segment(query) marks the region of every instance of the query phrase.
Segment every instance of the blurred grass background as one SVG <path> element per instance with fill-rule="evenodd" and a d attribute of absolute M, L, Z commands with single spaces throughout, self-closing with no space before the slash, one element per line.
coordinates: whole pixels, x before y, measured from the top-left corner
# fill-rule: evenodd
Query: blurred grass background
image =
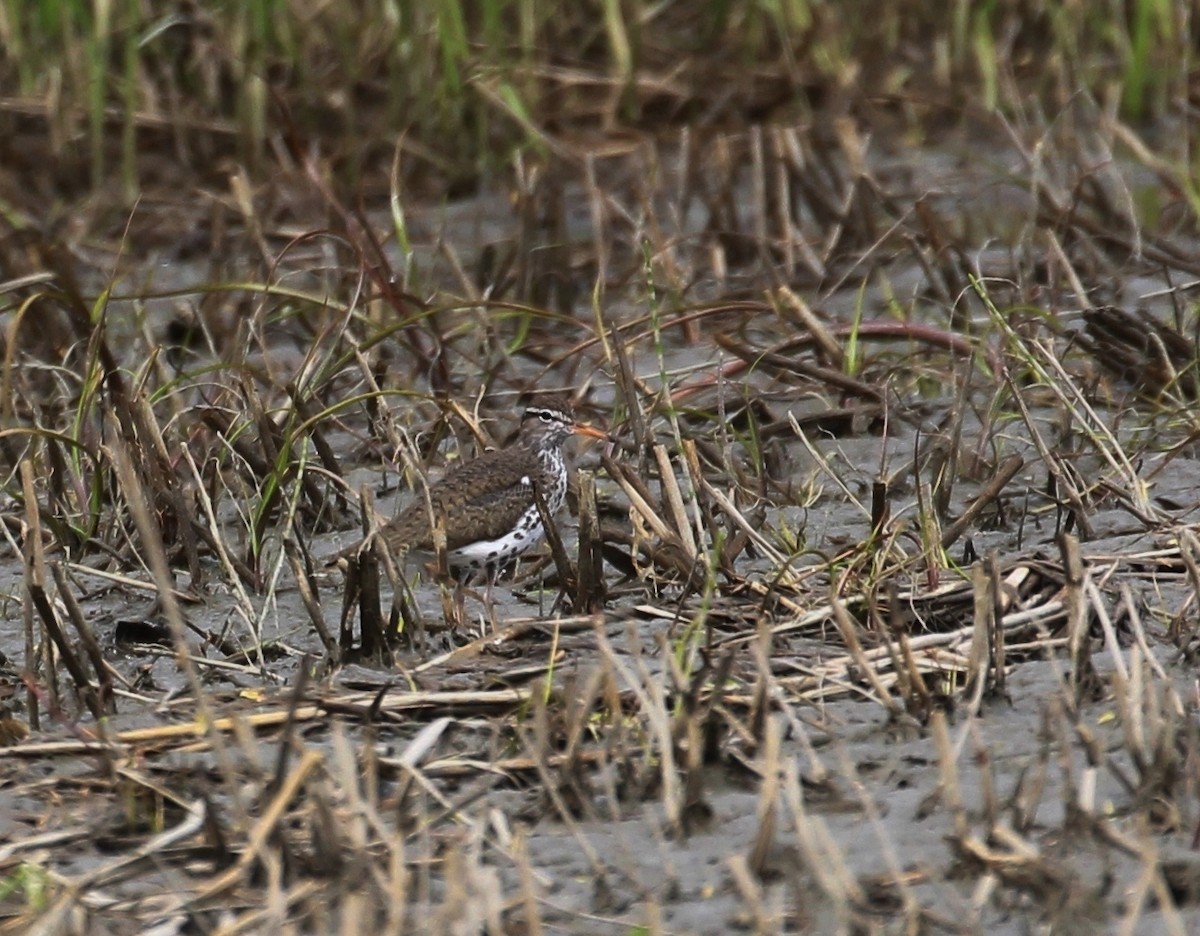
<path fill-rule="evenodd" d="M 444 0 L 262 0 L 164 3 L 147 0 L 0 0 L 0 155 L 10 172 L 31 172 L 64 194 L 119 181 L 127 197 L 158 172 L 226 170 L 232 161 L 256 175 L 298 153 L 318 155 L 336 180 L 354 186 L 389 166 L 402 139 L 405 174 L 439 194 L 469 191 L 520 147 L 541 147 L 548 138 L 586 147 L 605 135 L 668 131 L 681 125 L 726 129 L 759 122 L 797 122 L 849 113 L 869 119 L 897 117 L 913 130 L 980 108 L 1019 121 L 1042 122 L 1082 91 L 1091 94 L 1105 110 L 1132 122 L 1183 114 L 1196 106 L 1197 87 L 1191 27 L 1196 5 L 1188 0 L 859 2 L 807 0 Z"/>

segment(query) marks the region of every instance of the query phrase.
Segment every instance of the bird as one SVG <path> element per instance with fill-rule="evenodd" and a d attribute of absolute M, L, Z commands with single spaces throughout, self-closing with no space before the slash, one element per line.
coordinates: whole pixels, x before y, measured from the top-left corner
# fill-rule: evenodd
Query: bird
<path fill-rule="evenodd" d="M 439 523 L 445 532 L 447 565 L 460 582 L 482 569 L 487 573 L 489 611 L 492 587 L 499 571 L 514 559 L 535 547 L 546 533 L 534 494 L 538 490 L 550 517 L 558 512 L 565 501 L 568 483 L 564 445 L 573 434 L 607 440 L 607 433 L 590 425 L 577 422 L 569 397 L 557 393 L 536 399 L 524 408 L 517 437 L 508 447 L 487 452 L 456 467 L 428 487 L 428 499 L 418 496 L 408 507 L 382 525 L 376 534 L 400 566 L 411 552 L 434 553 L 433 527 Z M 370 544 L 370 535 L 334 558 L 356 555 Z"/>

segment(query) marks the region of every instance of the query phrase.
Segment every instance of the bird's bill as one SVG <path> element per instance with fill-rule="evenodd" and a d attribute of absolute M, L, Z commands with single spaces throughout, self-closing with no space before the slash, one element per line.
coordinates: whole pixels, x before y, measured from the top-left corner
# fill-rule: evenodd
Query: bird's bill
<path fill-rule="evenodd" d="M 608 434 L 602 430 L 584 423 L 575 423 L 574 428 L 575 434 L 597 439 L 606 440 L 609 438 Z"/>

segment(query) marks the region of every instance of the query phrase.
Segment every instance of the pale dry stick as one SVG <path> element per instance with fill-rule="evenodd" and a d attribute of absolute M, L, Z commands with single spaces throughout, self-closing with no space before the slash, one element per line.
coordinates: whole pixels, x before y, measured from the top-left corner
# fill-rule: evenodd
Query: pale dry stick
<path fill-rule="evenodd" d="M 1021 413 L 1022 419 L 1046 469 L 1054 478 L 1057 488 L 1064 493 L 1075 513 L 1075 519 L 1081 529 L 1090 534 L 1090 525 L 1087 520 L 1087 513 L 1081 494 L 1063 467 L 1060 461 L 1047 444 L 1026 404 L 1020 388 L 1014 382 L 1006 366 L 1002 375 L 1013 399 Z"/>
<path fill-rule="evenodd" d="M 439 236 L 436 243 L 437 252 L 445 259 L 451 271 L 457 279 L 466 302 L 462 304 L 466 307 L 474 307 L 485 315 L 487 310 L 479 309 L 479 305 L 484 298 L 476 287 L 473 276 L 469 275 L 464 268 L 457 250 L 444 236 Z"/>
<path fill-rule="evenodd" d="M 875 668 L 868 663 L 857 637 L 855 625 L 841 600 L 834 599 L 831 604 L 835 623 L 851 656 L 862 675 L 870 684 L 878 696 L 878 700 L 893 718 L 903 714 L 903 708 L 892 696 L 884 684 Z"/>
<path fill-rule="evenodd" d="M 775 636 L 824 624 L 833 614 L 832 605 L 823 605 L 807 611 L 791 603 L 786 605 L 797 617 L 772 626 L 771 633 Z M 1061 601 L 1048 601 L 1043 605 L 1007 614 L 1002 620 L 1002 626 L 1006 631 L 1040 620 L 1049 620 L 1063 613 L 1065 607 Z M 974 632 L 974 624 L 952 631 L 920 635 L 910 639 L 910 646 L 916 649 L 955 643 L 962 640 L 969 640 Z M 735 645 L 755 639 L 754 634 L 740 634 L 718 641 L 717 646 Z M 673 613 L 660 611 L 651 606 L 643 605 L 635 607 L 641 613 L 673 618 Z M 873 659 L 886 654 L 886 650 L 882 648 L 866 651 L 866 658 Z M 955 591 L 960 587 L 956 584 L 944 590 Z M 902 593 L 901 598 L 905 600 L 914 596 Z"/>
<path fill-rule="evenodd" d="M 41 560 L 40 550 L 34 550 L 24 563 L 25 591 L 25 605 L 32 604 L 37 610 L 45 636 L 42 642 L 42 655 L 46 668 L 45 684 L 49 690 L 52 705 L 59 704 L 54 670 L 57 665 L 52 650 L 57 649 L 59 660 L 69 673 L 74 689 L 96 721 L 97 728 L 102 734 L 106 726 L 102 720 L 107 711 L 101 700 L 104 684 L 108 682 L 102 662 L 96 670 L 97 683 L 93 683 L 67 635 L 45 587 L 46 566 Z M 24 459 L 20 465 L 25 498 L 30 513 L 37 513 L 30 462 Z M 40 530 L 31 525 L 33 536 L 40 538 Z M 26 665 L 31 670 L 35 667 L 31 658 Z"/>
<path fill-rule="evenodd" d="M 311 622 L 323 645 L 330 664 L 335 667 L 339 665 L 341 660 L 341 648 L 328 629 L 319 601 L 311 586 L 297 543 L 292 535 L 286 534 L 282 539 L 283 550 L 288 560 L 299 595 Z"/>
<path fill-rule="evenodd" d="M 1060 538 L 1060 549 L 1063 559 L 1064 584 L 1070 669 L 1068 678 L 1070 695 L 1068 700 L 1074 710 L 1081 702 L 1082 681 L 1085 673 L 1090 673 L 1090 658 L 1085 656 L 1088 645 L 1087 603 L 1084 594 L 1084 584 L 1088 576 L 1080 554 L 1078 537 L 1064 533 Z"/>
<path fill-rule="evenodd" d="M 755 936 L 768 936 L 781 932 L 776 919 L 764 905 L 764 894 L 755 879 L 744 855 L 736 853 L 727 857 L 725 862 L 743 903 L 748 909 L 753 922 Z"/>
<path fill-rule="evenodd" d="M 981 734 L 979 720 L 973 717 L 969 721 L 973 746 L 973 755 L 971 762 L 979 779 L 980 795 L 982 802 L 982 811 L 990 828 L 998 823 L 1000 809 L 996 794 L 991 756 Z"/>
<path fill-rule="evenodd" d="M 780 143 L 781 163 L 786 159 L 796 172 L 805 172 L 807 162 L 796 128 L 776 128 Z M 815 281 L 825 281 L 828 271 L 825 265 L 808 242 L 808 238 L 803 236 L 792 237 L 793 245 L 798 251 L 801 259 L 812 274 Z"/>
<path fill-rule="evenodd" d="M 94 824 L 57 829 L 18 839 L 7 839 L 4 844 L 0 844 L 0 866 L 7 867 L 9 862 L 20 853 L 59 848 L 77 842 L 94 838 L 95 834 Z"/>
<path fill-rule="evenodd" d="M 1173 936 L 1186 936 L 1174 902 L 1159 872 L 1160 857 L 1148 834 L 1144 834 L 1143 848 L 1139 850 L 1140 866 L 1136 879 L 1125 887 L 1122 895 L 1125 911 L 1114 936 L 1132 936 L 1141 930 L 1140 924 L 1149 893 L 1154 890 L 1159 899 L 1156 909 L 1162 913 L 1168 907 L 1171 912 L 1165 913 L 1168 930 Z"/>
<path fill-rule="evenodd" d="M 759 759 L 760 764 L 758 771 L 761 779 L 756 807 L 757 828 L 749 853 L 746 857 L 746 864 L 760 880 L 764 878 L 771 848 L 776 836 L 782 736 L 782 721 L 778 718 L 768 718 L 765 727 L 765 736 Z"/>
<path fill-rule="evenodd" d="M 1042 851 L 1038 846 L 1009 827 L 1004 825 L 997 825 L 989 830 L 989 835 L 1017 861 L 1024 862 L 1040 862 L 1042 858 Z M 1001 859 L 1010 864 L 1013 859 Z"/>
<path fill-rule="evenodd" d="M 1121 582 L 1119 588 L 1123 604 L 1136 640 L 1149 664 L 1154 670 L 1159 679 L 1166 681 L 1168 676 L 1156 656 L 1151 650 L 1148 644 L 1140 616 L 1130 588 L 1127 582 Z M 1184 715 L 1182 711 L 1176 714 Z"/>
<path fill-rule="evenodd" d="M 1076 735 L 1079 739 L 1086 759 L 1083 767 L 1079 775 L 1074 806 L 1081 813 L 1100 821 L 1103 817 L 1097 806 L 1097 786 L 1100 772 L 1106 757 L 1102 744 L 1088 725 L 1077 719 L 1073 726 Z"/>
<path fill-rule="evenodd" d="M 1068 716 L 1074 717 L 1067 699 L 1059 693 L 1050 697 L 1044 708 L 1044 733 L 1049 741 L 1049 750 L 1056 756 L 1058 771 L 1061 779 L 1059 792 L 1062 808 L 1069 811 L 1077 806 L 1080 796 L 1080 789 L 1074 757 L 1075 746 L 1070 738 L 1069 729 L 1073 729 L 1085 742 L 1090 739 L 1090 735 L 1085 738 L 1079 730 L 1080 722 L 1076 718 L 1071 726 L 1067 722 Z"/>
<path fill-rule="evenodd" d="M 1001 882 L 998 875 L 993 872 L 989 871 L 980 876 L 972 891 L 969 905 L 971 912 L 970 920 L 963 930 L 964 933 L 987 933 L 982 922 L 984 909 L 993 906 L 996 899 L 996 890 Z"/>
<path fill-rule="evenodd" d="M 257 665 L 251 665 L 218 659 L 209 658 L 189 653 L 188 658 L 193 664 L 202 668 L 249 676 L 263 676 L 263 669 Z M 149 647 L 139 652 L 150 658 L 174 658 L 174 651 Z"/>
<path fill-rule="evenodd" d="M 17 548 L 5 524 L 5 534 L 13 544 L 15 554 L 22 557 L 23 587 L 26 596 L 31 596 L 33 587 L 36 581 L 44 580 L 44 558 L 36 494 L 34 487 L 32 467 L 28 459 L 23 459 L 20 464 L 20 474 L 25 504 L 27 529 L 23 546 Z M 24 640 L 24 661 L 26 671 L 37 674 L 38 643 L 35 637 L 36 627 L 32 600 L 23 600 L 22 605 L 22 620 Z M 27 685 L 26 708 L 30 730 L 40 731 L 40 703 L 38 694 L 31 682 Z M 53 687 L 52 664 L 48 659 L 46 665 L 48 681 Z M 43 654 L 48 655 L 49 651 L 43 648 Z M 7 380 L 8 371 L 6 367 L 5 374 Z"/>
<path fill-rule="evenodd" d="M 579 519 L 578 530 L 578 586 L 575 601 L 580 611 L 603 610 L 606 598 L 606 585 L 603 566 L 603 546 L 598 517 L 595 477 L 593 470 L 577 470 Z"/>
<path fill-rule="evenodd" d="M 107 690 L 111 694 L 113 690 L 113 680 L 119 680 L 128 690 L 133 684 L 114 666 L 105 658 L 92 630 L 88 624 L 72 591 L 61 561 L 55 561 L 50 566 L 56 588 L 71 621 L 103 686 L 107 683 Z M 107 678 L 100 675 L 102 671 L 107 674 Z"/>
<path fill-rule="evenodd" d="M 629 481 L 619 474 L 614 478 L 630 501 L 631 507 L 639 513 L 659 538 L 670 541 L 676 538 L 665 522 L 645 500 L 633 485 Z"/>
<path fill-rule="evenodd" d="M 387 849 L 389 873 L 380 885 L 382 891 L 389 894 L 387 909 L 388 922 L 383 928 L 384 932 L 399 932 L 407 905 L 411 881 L 405 860 L 406 837 L 390 829 L 378 812 L 376 800 L 365 795 L 359 779 L 362 774 L 351 742 L 340 724 L 335 721 L 331 738 L 332 764 L 342 779 L 337 789 L 346 800 L 349 817 L 343 824 L 343 830 L 358 854 L 367 854 L 375 842 L 382 844 Z M 374 869 L 374 862 L 367 866 Z"/>
<path fill-rule="evenodd" d="M 795 281 L 796 243 L 804 238 L 792 217 L 793 207 L 796 203 L 793 199 L 791 181 L 781 144 L 779 132 L 771 127 L 769 140 L 771 149 L 771 163 L 773 170 L 775 198 L 773 204 L 776 225 L 779 235 L 776 239 L 778 249 L 782 251 L 783 278 L 787 281 Z"/>
<path fill-rule="evenodd" d="M 421 931 L 442 934 L 502 933 L 499 908 L 503 902 L 500 892 L 498 876 L 483 869 L 479 847 L 480 841 L 476 833 L 451 840 L 438 856 L 441 872 L 440 906 L 429 908 L 434 912 L 423 914 L 426 921 Z"/>
<path fill-rule="evenodd" d="M 1178 555 L 1184 565 L 1191 587 L 1189 592 L 1173 616 L 1175 620 L 1182 621 L 1185 615 L 1200 597 L 1200 540 L 1190 529 L 1186 528 L 1180 531 L 1178 538 Z"/>
<path fill-rule="evenodd" d="M 264 858 L 271 837 L 284 817 L 291 802 L 300 792 L 309 777 L 324 760 L 323 755 L 316 751 L 309 749 L 303 752 L 295 768 L 286 778 L 259 818 L 249 830 L 245 845 L 236 862 L 228 869 L 210 880 L 196 892 L 188 896 L 186 903 L 190 905 L 202 904 L 244 881 L 254 861 Z"/>
<path fill-rule="evenodd" d="M 681 829 L 679 778 L 675 767 L 674 750 L 670 728 L 670 720 L 666 711 L 661 682 L 646 672 L 643 663 L 639 662 L 645 682 L 639 681 L 626 663 L 616 653 L 599 623 L 595 629 L 597 643 L 602 655 L 615 673 L 619 674 L 636 697 L 661 745 L 659 770 L 663 785 L 663 799 L 665 812 L 669 827 L 673 830 Z M 646 689 L 653 685 L 656 691 L 653 697 Z"/>
<path fill-rule="evenodd" d="M 719 490 L 705 478 L 701 477 L 701 483 L 705 492 L 737 526 L 745 532 L 758 549 L 764 553 L 778 569 L 787 571 L 788 578 L 791 578 L 790 565 L 788 559 L 766 540 L 754 525 L 749 522 L 729 497 Z"/>
<path fill-rule="evenodd" d="M 695 440 L 691 439 L 684 439 L 680 442 L 689 490 L 689 505 L 691 509 L 692 522 L 696 535 L 696 541 L 701 544 L 705 543 L 708 539 L 704 517 L 701 511 L 699 492 L 702 488 L 700 481 L 703 476 Z M 710 561 L 706 555 L 706 562 Z"/>
<path fill-rule="evenodd" d="M 564 800 L 560 791 L 560 786 L 555 777 L 549 773 L 549 766 L 545 758 L 530 750 L 529 756 L 542 783 L 542 789 L 555 809 L 558 819 L 571 834 L 599 882 L 606 877 L 606 868 L 598 852 Z M 527 749 L 531 746 L 526 738 L 524 743 Z"/>
<path fill-rule="evenodd" d="M 1083 587 L 1087 600 L 1095 612 L 1105 637 L 1106 645 L 1114 664 L 1114 676 L 1122 683 L 1128 684 L 1129 674 L 1114 627 L 1105 607 L 1103 599 L 1091 575 L 1085 572 Z"/>
<path fill-rule="evenodd" d="M 283 894 L 279 901 L 282 905 L 265 906 L 250 910 L 210 931 L 209 936 L 240 936 L 245 933 L 254 936 L 268 932 L 280 932 L 280 920 L 298 919 L 304 916 L 305 903 L 311 899 L 323 899 L 329 886 L 324 881 L 302 880 Z M 353 919 L 354 910 L 346 910 L 343 915 L 343 924 L 348 919 Z M 363 923 L 360 928 L 351 928 L 349 932 L 360 933 L 369 931 Z M 141 930 L 143 936 L 155 936 L 159 931 Z M 357 895 L 351 895 L 344 906 Z"/>
<path fill-rule="evenodd" d="M 998 498 L 1003 490 L 1016 474 L 1024 465 L 1024 459 L 1018 453 L 1005 458 L 997 468 L 992 478 L 972 501 L 960 516 L 943 530 L 940 542 L 943 549 L 948 549 L 974 522 L 984 509 Z"/>
<path fill-rule="evenodd" d="M 1092 305 L 1088 292 L 1078 275 L 1073 265 L 1067 256 L 1057 235 L 1052 229 L 1044 227 L 1039 230 L 1045 238 L 1055 259 L 1059 262 L 1071 286 L 1071 290 L 1076 294 L 1080 307 L 1085 309 Z M 982 271 L 976 266 L 976 275 L 982 279 Z"/>
<path fill-rule="evenodd" d="M 1076 406 L 1086 415 L 1087 419 L 1079 422 L 1088 424 L 1092 432 L 1097 434 L 1096 447 L 1113 470 L 1124 477 L 1140 519 L 1150 523 L 1161 523 L 1164 519 L 1161 512 L 1150 502 L 1145 482 L 1140 477 L 1125 451 L 1107 424 L 1095 411 L 1076 381 L 1069 375 L 1059 359 L 1035 342 L 1058 378 L 1058 382 L 1048 381 L 1052 391 L 1069 411 L 1078 418 L 1077 412 L 1061 388 L 1067 387 Z M 1107 444 L 1099 444 L 1099 437 L 1103 437 Z"/>
<path fill-rule="evenodd" d="M 216 720 L 210 703 L 195 667 L 191 662 L 186 627 L 182 612 L 174 596 L 173 582 L 159 528 L 151 516 L 145 492 L 133 467 L 131 456 L 114 416 L 109 413 L 107 420 L 111 446 L 108 450 L 121 489 L 142 542 L 144 556 L 157 586 L 158 597 L 171 635 L 177 665 L 183 674 L 192 695 L 198 716 L 191 726 L 197 734 L 206 735 L 231 794 L 231 800 L 238 821 L 244 828 L 250 814 L 246 808 L 234 765 L 215 725 Z"/>
<path fill-rule="evenodd" d="M 814 314 L 808 303 L 785 285 L 777 288 L 772 296 L 793 312 L 801 325 L 809 332 L 822 352 L 835 367 L 843 368 L 845 360 L 845 352 L 843 347 L 821 320 Z M 773 302 L 776 311 L 779 315 L 779 302 Z"/>
<path fill-rule="evenodd" d="M 839 473 L 833 470 L 825 456 L 817 450 L 815 446 L 801 427 L 793 414 L 789 410 L 788 419 L 793 431 L 805 447 L 811 457 L 816 461 L 822 472 L 838 486 L 847 500 L 851 503 L 866 517 L 870 517 L 870 511 L 856 498 L 842 479 Z"/>
<path fill-rule="evenodd" d="M 812 702 L 842 694 L 857 695 L 868 701 L 879 703 L 879 698 L 864 687 L 853 681 L 849 675 L 850 659 L 849 655 L 830 661 L 827 665 L 806 678 L 815 684 L 814 689 L 803 689 L 803 680 L 780 682 L 793 688 L 800 698 Z M 945 677 L 953 673 L 966 673 L 968 661 L 963 657 L 929 652 L 922 656 L 925 666 L 917 668 L 919 673 Z M 889 690 L 897 689 L 901 684 L 899 675 L 894 672 L 880 673 L 876 670 L 876 676 L 881 686 Z M 912 664 L 917 665 L 917 660 L 914 656 Z"/>
<path fill-rule="evenodd" d="M 1135 643 L 1130 649 L 1128 666 L 1130 675 L 1127 694 L 1123 694 L 1114 687 L 1121 724 L 1124 730 L 1125 742 L 1140 769 L 1149 763 L 1151 755 L 1149 750 L 1147 725 L 1156 726 L 1158 721 L 1150 709 L 1155 707 L 1155 694 L 1148 692 L 1145 682 L 1141 647 Z"/>
<path fill-rule="evenodd" d="M 454 649 L 435 656 L 406 671 L 407 675 L 415 676 L 446 665 L 467 660 L 485 653 L 494 653 L 503 655 L 511 650 L 515 653 L 520 640 L 532 634 L 544 632 L 549 624 L 543 617 L 542 618 L 513 619 L 499 631 L 486 634 Z M 553 620 L 553 629 L 568 635 L 592 629 L 602 617 L 594 614 L 581 614 Z M 673 620 L 677 616 L 671 612 L 662 612 L 663 616 Z"/>
<path fill-rule="evenodd" d="M 347 339 L 352 347 L 356 363 L 369 389 L 366 395 L 373 403 L 372 422 L 377 429 L 382 432 L 393 452 L 399 451 L 404 448 L 404 441 L 407 437 L 397 429 L 391 408 L 386 405 L 386 395 L 376 381 L 369 362 L 357 343 L 347 334 Z"/>
<path fill-rule="evenodd" d="M 195 461 L 190 447 L 184 445 L 181 450 L 195 481 L 194 489 L 212 534 L 212 543 L 225 575 L 227 586 L 232 590 L 238 612 L 253 634 L 260 667 L 263 663 L 261 636 L 254 624 L 255 614 L 253 602 L 236 571 L 225 544 L 212 502 L 198 466 Z"/>
<path fill-rule="evenodd" d="M 68 562 L 64 565 L 74 575 L 81 575 L 92 576 L 130 589 L 157 594 L 158 586 L 152 582 L 146 582 L 124 575 L 107 570 L 91 567 L 80 563 Z M 173 589 L 173 594 L 177 602 L 194 604 L 203 601 L 197 595 Z"/>
<path fill-rule="evenodd" d="M 137 425 L 143 427 L 139 431 L 140 453 L 144 459 L 143 468 L 149 470 L 153 485 L 158 493 L 166 497 L 180 524 L 179 535 L 189 571 L 195 579 L 201 575 L 195 532 L 189 522 L 190 508 L 181 485 L 172 483 L 165 477 L 166 472 L 172 469 L 175 463 L 167 449 L 165 438 L 149 398 L 140 393 L 131 399 L 131 415 Z M 149 376 L 149 370 L 143 376 Z"/>
<path fill-rule="evenodd" d="M 987 671 L 991 644 L 989 634 L 994 624 L 989 577 L 983 562 L 976 562 L 972 568 L 973 611 L 967 680 L 973 690 L 965 708 L 970 715 L 978 714 L 987 682 Z M 965 744 L 965 731 L 959 741 Z M 961 753 L 961 747 L 955 753 Z"/>
<path fill-rule="evenodd" d="M 745 582 L 745 589 L 762 598 L 769 598 L 797 618 L 787 624 L 774 625 L 772 629 L 773 634 L 783 633 L 779 628 L 796 629 L 810 623 L 818 622 L 829 616 L 827 612 L 823 617 L 817 617 L 809 621 L 809 613 L 804 606 L 782 593 L 775 587 L 756 580 L 750 579 Z M 729 638 L 720 642 L 737 642 L 736 638 Z M 744 635 L 741 639 L 746 640 L 753 639 L 752 635 Z M 803 622 L 796 625 L 795 621 Z"/>
<path fill-rule="evenodd" d="M 1144 863 L 1147 873 L 1152 874 L 1152 885 L 1158 910 L 1165 918 L 1170 936 L 1187 936 L 1187 929 L 1177 906 L 1177 898 L 1167 884 L 1162 874 L 1158 854 L 1146 856 Z"/>
<path fill-rule="evenodd" d="M 270 607 L 276 606 L 278 587 L 287 558 L 285 549 L 277 547 L 270 570 L 266 577 L 266 590 L 262 597 L 259 610 L 255 610 L 252 602 L 247 610 L 251 612 L 251 616 L 247 621 L 253 635 L 259 660 L 263 660 L 261 647 L 263 627 Z M 292 486 L 291 496 L 287 501 L 287 512 L 280 522 L 280 530 L 289 531 L 295 528 L 295 519 L 303 491 L 301 481 L 308 466 L 306 447 L 301 446 L 297 475 L 298 482 Z M 221 536 L 213 526 L 213 542 L 220 542 Z"/>
<path fill-rule="evenodd" d="M 844 236 L 847 225 L 846 219 L 850 218 L 854 200 L 860 189 L 862 180 L 866 173 L 864 141 L 848 127 L 846 121 L 839 120 L 835 123 L 841 151 L 850 163 L 849 181 L 842 193 L 841 201 L 837 208 L 836 221 L 832 225 L 822 245 L 821 260 L 823 265 L 828 266 L 832 259 L 833 252 Z M 831 294 L 842 286 L 840 281 L 828 294 Z M 869 249 L 873 252 L 882 242 L 878 242 Z"/>
<path fill-rule="evenodd" d="M 789 738 L 793 741 L 798 742 L 803 753 L 808 762 L 810 772 L 809 779 L 813 784 L 823 784 L 828 780 L 830 772 L 819 755 L 809 736 L 804 722 L 798 718 L 793 706 L 788 703 L 780 707 L 788 724 Z"/>
<path fill-rule="evenodd" d="M 518 871 L 519 889 L 519 899 L 523 910 L 522 931 L 530 936 L 542 936 L 542 929 L 537 890 L 535 886 L 535 878 L 528 852 L 526 838 L 523 836 L 514 843 L 510 855 Z M 502 932 L 503 928 L 496 931 Z"/>
<path fill-rule="evenodd" d="M 876 240 L 859 253 L 835 281 L 827 285 L 823 293 L 825 297 L 837 295 L 863 265 L 871 258 L 877 254 L 880 249 L 890 242 L 898 231 L 902 231 L 909 225 L 911 217 L 915 210 L 911 207 L 907 207 L 888 228 L 884 230 Z M 826 265 L 829 259 L 827 255 L 821 261 L 822 267 Z"/>
<path fill-rule="evenodd" d="M 861 886 L 848 867 L 845 854 L 840 848 L 823 820 L 807 812 L 797 764 L 793 758 L 786 758 L 784 762 L 784 779 L 782 790 L 791 814 L 799 851 L 807 868 L 833 906 L 833 914 L 838 923 L 838 932 L 849 932 L 851 906 L 864 904 L 865 898 Z"/>
<path fill-rule="evenodd" d="M 954 834 L 959 841 L 965 840 L 969 833 L 969 825 L 963 800 L 959 780 L 957 764 L 961 748 L 951 743 L 945 715 L 940 709 L 935 709 L 931 714 L 929 728 L 934 740 L 940 771 L 940 787 L 937 795 L 944 800 L 951 812 L 954 824 Z"/>
<path fill-rule="evenodd" d="M 977 279 L 976 291 L 988 310 L 989 316 L 1011 343 L 1025 350 L 1020 359 L 1032 368 L 1041 382 L 1088 432 L 1099 453 L 1116 473 L 1124 476 L 1136 515 L 1145 522 L 1162 522 L 1161 513 L 1149 502 L 1146 487 L 1107 424 L 1099 417 L 1076 382 L 1053 353 L 1039 342 L 1022 337 L 992 303 L 983 285 L 983 279 Z M 1043 448 L 1016 387 L 1005 368 L 1005 378 L 1041 453 Z M 1047 459 L 1047 465 L 1057 477 L 1058 473 Z"/>
<path fill-rule="evenodd" d="M 845 748 L 838 748 L 842 776 L 847 779 L 857 798 L 871 827 L 885 863 L 899 892 L 905 913 L 905 919 L 910 921 L 909 931 L 916 929 L 911 924 L 920 915 L 920 903 L 914 894 L 893 841 L 887 831 L 874 798 L 859 778 L 854 763 Z"/>
<path fill-rule="evenodd" d="M 683 544 L 688 558 L 693 560 L 697 559 L 697 547 L 692 527 L 688 519 L 682 496 L 671 460 L 665 446 L 656 443 L 652 451 L 658 465 L 662 490 L 664 497 L 679 538 Z"/>
<path fill-rule="evenodd" d="M 750 166 L 749 171 L 751 179 L 751 200 L 755 242 L 761 257 L 765 255 L 768 248 L 769 238 L 767 227 L 769 212 L 767 201 L 767 191 L 763 131 L 761 122 L 754 122 L 749 129 Z"/>
<path fill-rule="evenodd" d="M 609 265 L 609 239 L 606 231 L 605 200 L 597 180 L 596 171 L 596 154 L 590 150 L 584 154 L 584 183 L 592 225 L 592 249 L 597 271 L 594 286 L 594 305 L 598 308 L 599 304 L 598 300 L 606 282 Z M 597 328 L 596 332 L 607 352 L 607 337 L 603 328 Z M 681 141 L 682 150 L 686 153 L 686 134 Z M 606 359 L 611 361 L 611 354 L 606 353 Z"/>
<path fill-rule="evenodd" d="M 202 800 L 186 804 L 187 816 L 175 827 L 152 837 L 131 851 L 76 878 L 66 879 L 64 891 L 52 907 L 42 912 L 36 924 L 26 932 L 26 936 L 57 936 L 65 932 L 75 932 L 75 927 L 65 925 L 67 917 L 79 902 L 87 902 L 86 891 L 101 886 L 120 871 L 151 858 L 162 850 L 192 838 L 203 829 L 206 809 Z M 174 910 L 181 908 L 187 899 L 177 897 Z"/>
<path fill-rule="evenodd" d="M 662 915 L 662 911 L 658 901 L 651 895 L 642 900 L 642 910 L 645 922 L 643 924 L 647 936 L 666 936 Z M 636 928 L 633 932 L 637 932 Z"/>

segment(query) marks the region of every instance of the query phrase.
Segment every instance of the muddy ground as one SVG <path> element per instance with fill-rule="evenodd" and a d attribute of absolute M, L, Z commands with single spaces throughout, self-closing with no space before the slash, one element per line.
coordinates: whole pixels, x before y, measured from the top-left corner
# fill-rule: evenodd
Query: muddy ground
<path fill-rule="evenodd" d="M 0 749 L 0 931 L 113 933 L 402 931 L 440 933 L 1186 933 L 1200 931 L 1195 650 L 1197 616 L 1194 225 L 1173 218 L 1171 179 L 1115 144 L 1101 117 L 1084 109 L 1036 138 L 978 125 L 915 148 L 901 138 L 847 139 L 817 162 L 818 129 L 692 144 L 650 141 L 600 161 L 595 177 L 562 166 L 539 186 L 444 203 L 405 205 L 412 256 L 396 252 L 385 204 L 366 214 L 408 299 L 394 300 L 333 236 L 318 235 L 328 204 L 222 223 L 263 253 L 219 270 L 183 253 L 160 204 L 137 209 L 120 253 L 99 237 L 73 245 L 82 296 L 113 286 L 103 335 L 10 348 L 8 556 L 1 566 L 0 688 L 12 744 Z M 529 387 L 571 388 L 612 442 L 577 446 L 575 464 L 595 478 L 607 597 L 587 608 L 545 560 L 499 586 L 494 622 L 469 595 L 466 621 L 446 622 L 440 584 L 421 572 L 414 589 L 421 620 L 365 654 L 358 606 L 343 620 L 344 573 L 321 562 L 361 535 L 356 494 L 365 489 L 385 518 L 412 498 L 415 475 L 472 455 L 478 443 L 448 399 L 502 441 Z M 143 392 L 161 430 L 168 480 L 155 489 L 154 447 L 140 428 L 125 475 L 113 398 L 75 375 L 106 341 L 133 397 Z M 75 631 L 58 647 L 35 595 L 41 587 L 65 630 L 74 599 L 111 673 L 101 679 Z M 247 574 L 205 539 L 190 563 L 173 489 Z M 167 599 L 129 479 L 139 479 L 177 600 Z M 252 461 L 272 425 L 287 428 L 279 472 Z M 50 433 L 76 433 L 78 463 L 56 463 Z M 640 478 L 651 509 L 638 509 L 611 465 Z M 106 683 L 113 703 L 96 718 L 84 696 Z M 569 556 L 578 557 L 578 516 L 560 517 Z M 312 426 L 330 443 L 340 473 L 317 455 Z M 165 203 L 195 222 L 194 192 Z M 290 420 L 311 388 L 304 430 Z M 84 675 L 65 668 L 74 647 Z"/>

